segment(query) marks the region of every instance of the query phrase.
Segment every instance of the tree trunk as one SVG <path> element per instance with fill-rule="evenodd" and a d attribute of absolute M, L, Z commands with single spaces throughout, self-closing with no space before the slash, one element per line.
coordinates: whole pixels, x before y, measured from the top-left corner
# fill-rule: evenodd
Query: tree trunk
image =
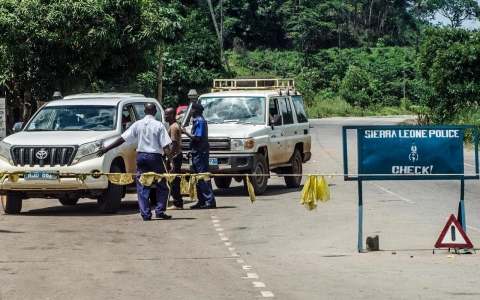
<path fill-rule="evenodd" d="M 222 34 L 219 29 L 217 24 L 214 11 L 211 0 L 207 0 L 212 19 L 217 36 L 220 46 L 221 54 L 221 58 L 223 59 L 227 69 L 228 74 L 231 76 L 232 73 L 231 72 L 228 60 L 224 52 L 223 39 Z"/>
<path fill-rule="evenodd" d="M 159 58 L 158 67 L 158 101 L 161 107 L 163 103 L 163 92 L 162 94 L 163 88 L 163 49 L 161 41 L 159 45 L 158 44 L 159 55 L 158 60 Z"/>

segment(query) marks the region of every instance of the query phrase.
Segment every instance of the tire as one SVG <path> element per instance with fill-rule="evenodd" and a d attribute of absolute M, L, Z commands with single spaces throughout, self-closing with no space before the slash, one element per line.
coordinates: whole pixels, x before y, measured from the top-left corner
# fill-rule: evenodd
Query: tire
<path fill-rule="evenodd" d="M 9 192 L 5 195 L 1 196 L 2 200 L 2 205 L 3 209 L 6 214 L 18 214 L 21 212 L 22 206 L 22 198 L 20 193 L 16 192 Z"/>
<path fill-rule="evenodd" d="M 292 166 L 284 169 L 286 174 L 295 174 L 299 176 L 285 176 L 284 178 L 287 188 L 297 188 L 300 186 L 302 179 L 302 158 L 300 153 L 298 149 L 296 149 L 293 154 L 292 157 Z"/>
<path fill-rule="evenodd" d="M 156 194 L 157 189 L 155 188 L 151 188 L 150 190 L 149 201 L 151 205 L 155 206 L 157 205 Z"/>
<path fill-rule="evenodd" d="M 215 183 L 216 187 L 221 189 L 225 189 L 230 187 L 232 181 L 232 177 L 215 177 L 213 178 Z"/>
<path fill-rule="evenodd" d="M 98 198 L 97 203 L 99 210 L 102 214 L 115 214 L 119 209 L 123 193 L 123 187 L 120 185 L 115 185 L 109 181 L 107 189 L 103 191 L 101 196 Z M 121 168 L 113 164 L 110 169 L 110 173 L 121 173 Z"/>
<path fill-rule="evenodd" d="M 253 187 L 255 195 L 260 195 L 264 193 L 267 187 L 268 181 L 268 176 L 249 176 L 249 179 Z M 262 154 L 258 154 L 254 159 L 254 167 L 250 174 L 259 174 L 268 175 L 269 173 L 267 162 L 265 158 Z M 248 187 L 245 179 L 244 181 L 244 187 L 248 195 Z"/>
<path fill-rule="evenodd" d="M 79 200 L 79 198 L 60 198 L 58 199 L 61 204 L 65 206 L 72 205 L 76 205 Z"/>

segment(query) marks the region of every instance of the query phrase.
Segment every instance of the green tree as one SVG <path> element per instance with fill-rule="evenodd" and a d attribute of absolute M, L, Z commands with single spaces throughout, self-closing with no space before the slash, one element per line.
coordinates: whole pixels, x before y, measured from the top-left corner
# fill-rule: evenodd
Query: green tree
<path fill-rule="evenodd" d="M 45 100 L 50 98 L 53 91 L 59 89 L 65 94 L 84 91 L 107 90 L 123 91 L 136 78 L 137 74 L 149 67 L 146 52 L 155 50 L 160 40 L 172 40 L 180 32 L 182 17 L 172 8 L 160 5 L 156 0 L 144 0 L 118 1 L 113 0 L 95 1 L 84 0 L 72 1 L 53 0 L 49 1 L 33 0 L 18 1 L 12 0 L 5 0 L 0 3 L 0 83 L 6 87 L 7 102 L 14 115 L 14 119 L 27 119 L 36 100 Z M 24 115 L 18 115 L 21 110 Z"/>
<path fill-rule="evenodd" d="M 421 75 L 433 89 L 434 93 L 430 97 L 426 99 L 424 104 L 432 110 L 434 121 L 441 123 L 451 121 L 456 113 L 466 107 L 473 106 L 477 106 L 480 102 L 480 32 L 472 32 L 460 29 L 438 29 L 427 32 L 430 37 L 421 49 L 419 60 Z"/>
<path fill-rule="evenodd" d="M 480 17 L 480 7 L 477 0 L 428 0 L 428 4 L 431 10 L 438 13 L 446 18 L 450 21 L 450 26 L 454 28 L 459 28 L 465 20 L 474 20 Z"/>

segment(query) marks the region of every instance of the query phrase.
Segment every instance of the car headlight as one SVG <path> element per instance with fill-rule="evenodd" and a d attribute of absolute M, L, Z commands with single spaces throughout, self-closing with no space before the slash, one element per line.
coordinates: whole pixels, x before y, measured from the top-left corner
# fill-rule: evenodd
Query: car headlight
<path fill-rule="evenodd" d="M 254 147 L 255 143 L 254 144 L 254 139 L 232 139 L 230 149 L 233 150 L 240 150 L 251 149 Z"/>
<path fill-rule="evenodd" d="M 96 153 L 103 144 L 103 142 L 101 141 L 95 141 L 93 142 L 87 143 L 80 146 L 77 151 L 76 155 L 71 165 L 75 165 L 82 157 Z"/>
<path fill-rule="evenodd" d="M 0 142 L 0 156 L 2 156 L 6 158 L 8 162 L 12 165 L 14 165 L 13 160 L 11 156 L 11 145 L 5 142 L 1 141 Z"/>

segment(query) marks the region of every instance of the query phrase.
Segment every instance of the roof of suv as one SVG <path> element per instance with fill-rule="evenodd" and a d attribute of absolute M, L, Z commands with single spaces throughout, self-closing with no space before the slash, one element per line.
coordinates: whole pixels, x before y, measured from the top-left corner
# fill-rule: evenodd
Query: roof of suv
<path fill-rule="evenodd" d="M 85 93 L 83 94 L 78 94 L 67 96 L 62 99 L 51 101 L 46 104 L 48 106 L 75 105 L 110 105 L 115 106 L 120 102 L 128 100 L 128 102 L 156 102 L 157 100 L 153 98 L 146 98 L 143 94 L 123 93 Z"/>
<path fill-rule="evenodd" d="M 145 96 L 141 94 L 129 93 L 120 93 L 113 92 L 109 93 L 85 93 L 70 95 L 62 98 L 66 100 L 71 99 L 81 99 L 102 98 L 145 98 Z"/>
<path fill-rule="evenodd" d="M 227 91 L 215 92 L 204 94 L 201 95 L 201 98 L 208 97 L 216 97 L 214 98 L 223 97 L 254 97 L 279 96 L 278 92 L 274 90 L 234 90 L 230 91 Z M 286 91 L 282 90 L 282 95 L 286 95 Z M 300 95 L 300 92 L 296 94 Z"/>

